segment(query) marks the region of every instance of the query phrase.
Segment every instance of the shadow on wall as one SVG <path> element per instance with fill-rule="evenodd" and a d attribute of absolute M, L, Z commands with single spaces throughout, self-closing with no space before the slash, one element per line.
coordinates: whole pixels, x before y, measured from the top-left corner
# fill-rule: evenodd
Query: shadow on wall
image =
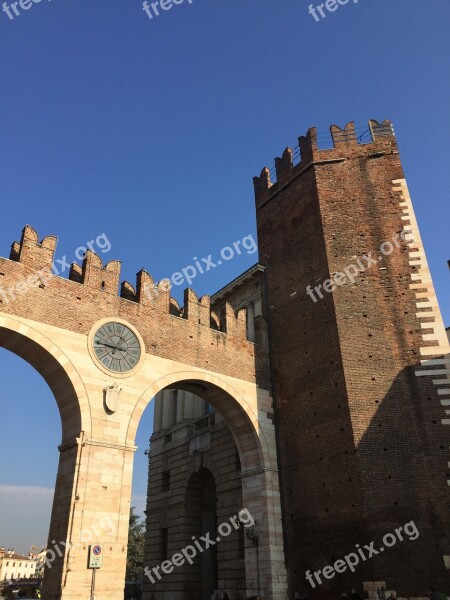
<path fill-rule="evenodd" d="M 370 424 L 356 443 L 347 435 L 344 443 L 337 448 L 330 444 L 329 456 L 324 458 L 324 464 L 307 465 L 298 471 L 299 486 L 306 486 L 303 500 L 299 504 L 300 515 L 285 515 L 291 518 L 290 555 L 291 577 L 295 590 L 315 598 L 329 597 L 329 590 L 348 593 L 354 586 L 362 594 L 362 582 L 385 581 L 388 589 L 394 589 L 402 596 L 426 596 L 433 585 L 450 594 L 450 571 L 445 568 L 444 555 L 450 555 L 450 513 L 449 490 L 447 483 L 450 440 L 450 428 L 442 423 L 445 413 L 430 377 L 418 378 L 415 374 L 416 366 L 411 366 L 400 373 L 382 401 L 372 400 L 379 406 L 370 420 Z M 357 543 L 365 553 L 365 560 L 360 559 L 353 572 L 348 568 L 341 574 L 335 573 L 331 581 L 324 578 L 313 590 L 305 579 L 306 570 L 317 571 L 358 550 Z M 409 536 L 403 532 L 402 538 L 380 552 L 385 534 L 395 534 L 396 529 L 410 522 L 414 523 L 420 535 L 412 535 L 413 526 L 409 527 Z M 372 409 L 371 400 L 359 407 L 358 417 L 364 422 Z M 356 441 L 358 433 L 347 409 L 346 418 Z M 371 543 L 378 552 L 370 557 L 364 546 Z M 335 421 L 330 427 L 337 439 L 338 427 Z M 311 507 L 311 498 L 323 499 Z M 315 471 L 314 481 L 311 477 L 313 467 Z"/>
<path fill-rule="evenodd" d="M 382 546 L 382 536 L 411 521 L 417 526 L 419 537 L 414 541 L 406 539 L 372 558 L 374 572 L 379 573 L 397 573 L 398 580 L 404 585 L 400 592 L 409 594 L 428 593 L 431 586 L 444 588 L 450 594 L 450 571 L 446 570 L 443 556 L 450 554 L 450 500 L 447 482 L 450 440 L 450 427 L 443 425 L 442 420 L 445 414 L 431 377 L 416 377 L 416 367 L 409 367 L 400 373 L 384 399 L 357 447 L 358 464 L 365 490 L 364 513 L 368 515 L 368 531 L 375 533 L 367 542 L 377 539 L 376 548 Z"/>

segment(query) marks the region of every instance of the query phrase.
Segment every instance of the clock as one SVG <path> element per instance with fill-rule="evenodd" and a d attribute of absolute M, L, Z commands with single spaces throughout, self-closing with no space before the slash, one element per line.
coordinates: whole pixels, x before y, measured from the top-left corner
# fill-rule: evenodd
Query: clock
<path fill-rule="evenodd" d="M 107 321 L 96 327 L 91 336 L 91 344 L 94 356 L 103 368 L 110 372 L 118 374 L 126 374 L 135 369 L 139 364 L 143 354 L 142 345 L 138 336 L 130 327 L 122 322 L 112 321 Z"/>

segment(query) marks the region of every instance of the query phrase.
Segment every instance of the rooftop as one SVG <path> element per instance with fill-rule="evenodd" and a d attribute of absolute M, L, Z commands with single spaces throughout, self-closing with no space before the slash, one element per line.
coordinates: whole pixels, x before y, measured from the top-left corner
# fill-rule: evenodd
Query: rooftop
<path fill-rule="evenodd" d="M 245 283 L 247 280 L 252 278 L 256 273 L 265 271 L 265 267 L 257 262 L 256 264 L 251 267 L 247 270 L 211 296 L 211 303 L 214 304 L 221 300 L 224 296 L 228 294 L 236 288 Z"/>

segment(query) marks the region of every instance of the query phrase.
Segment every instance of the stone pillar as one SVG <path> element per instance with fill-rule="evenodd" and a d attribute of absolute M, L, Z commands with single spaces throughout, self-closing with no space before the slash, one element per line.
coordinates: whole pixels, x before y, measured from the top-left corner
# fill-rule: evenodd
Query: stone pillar
<path fill-rule="evenodd" d="M 174 394 L 174 390 L 167 389 L 162 392 L 163 399 L 162 414 L 162 429 L 171 429 L 175 422 L 175 408 L 176 400 Z"/>
<path fill-rule="evenodd" d="M 193 415 L 194 413 L 194 419 L 200 418 L 205 415 L 205 408 L 206 404 L 205 400 L 197 396 L 194 396 L 193 400 L 194 406 Z"/>
<path fill-rule="evenodd" d="M 257 546 L 246 535 L 245 547 L 246 588 L 248 596 L 262 594 L 266 600 L 285 600 L 287 596 L 287 579 L 284 556 L 280 497 L 277 471 L 261 469 L 250 473 L 242 473 L 242 493 L 243 505 L 254 520 L 254 533 L 258 539 Z"/>
<path fill-rule="evenodd" d="M 184 398 L 185 394 L 184 390 L 178 390 L 177 395 L 176 417 L 176 422 L 179 423 L 183 422 L 184 418 Z"/>
<path fill-rule="evenodd" d="M 254 305 L 254 317 L 261 316 L 262 314 L 262 299 L 257 299 L 259 300 L 255 300 Z"/>
<path fill-rule="evenodd" d="M 185 420 L 194 418 L 194 395 L 190 392 L 185 392 L 185 396 L 184 403 L 185 401 L 184 412 L 184 418 Z"/>
<path fill-rule="evenodd" d="M 163 403 L 162 396 L 161 392 L 156 395 L 155 399 L 154 420 L 154 428 L 152 432 L 157 433 L 161 430 L 162 426 L 162 401 Z"/>
<path fill-rule="evenodd" d="M 255 340 L 255 327 L 254 323 L 255 315 L 255 308 L 253 303 L 251 303 L 246 307 L 247 309 L 247 336 L 249 341 L 254 342 Z"/>
<path fill-rule="evenodd" d="M 48 561 L 45 571 L 42 591 L 44 600 L 85 600 L 90 597 L 92 570 L 88 568 L 88 553 L 90 545 L 101 544 L 103 551 L 103 566 L 96 571 L 96 600 L 122 600 L 125 575 L 129 516 L 130 512 L 132 471 L 135 446 L 129 447 L 100 440 L 86 439 L 82 433 L 79 438 L 60 448 L 60 459 L 52 513 L 47 557 Z"/>

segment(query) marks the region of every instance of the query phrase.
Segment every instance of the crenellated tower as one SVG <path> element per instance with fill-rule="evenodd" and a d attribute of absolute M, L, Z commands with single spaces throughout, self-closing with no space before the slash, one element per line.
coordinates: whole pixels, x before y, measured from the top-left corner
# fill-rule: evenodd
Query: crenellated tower
<path fill-rule="evenodd" d="M 306 590 L 313 596 L 326 589 L 343 591 L 381 581 L 402 595 L 418 595 L 432 585 L 448 589 L 450 544 L 450 477 L 448 473 L 450 434 L 448 411 L 450 388 L 448 344 L 406 184 L 392 123 L 370 121 L 368 133 L 358 139 L 353 122 L 342 128 L 331 126 L 332 148 L 319 149 L 317 130 L 310 129 L 295 151 L 288 147 L 275 162 L 275 179 L 267 167 L 254 179 L 260 259 L 266 270 L 267 293 L 265 315 L 269 323 L 272 372 L 282 494 L 285 543 L 291 592 Z M 421 536 L 386 548 L 359 564 L 355 570 L 313 580 L 315 587 L 309 584 L 304 574 L 320 570 L 373 541 L 378 549 L 383 546 L 383 536 L 414 520 Z"/>

